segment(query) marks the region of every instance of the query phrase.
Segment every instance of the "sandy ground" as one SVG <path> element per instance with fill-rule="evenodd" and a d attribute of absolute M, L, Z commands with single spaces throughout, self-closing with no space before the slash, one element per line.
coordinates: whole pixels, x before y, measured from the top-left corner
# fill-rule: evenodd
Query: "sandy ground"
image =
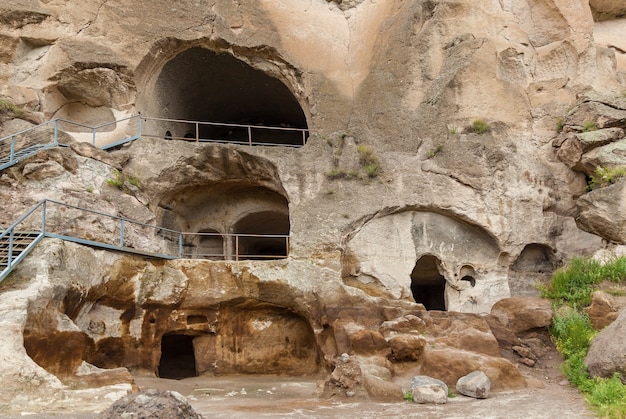
<path fill-rule="evenodd" d="M 409 402 L 385 403 L 349 399 L 337 401 L 319 399 L 316 395 L 317 380 L 313 378 L 264 376 L 197 377 L 181 380 L 170 380 L 144 376 L 136 378 L 137 384 L 143 389 L 152 388 L 174 390 L 186 396 L 194 408 L 206 418 L 360 418 L 394 417 L 401 418 L 445 418 L 449 419 L 474 418 L 488 419 L 493 418 L 551 418 L 584 418 L 593 416 L 578 391 L 561 382 L 555 382 L 559 377 L 545 377 L 544 389 L 538 389 L 496 393 L 486 400 L 478 400 L 462 396 L 451 398 L 446 405 L 420 405 Z M 29 417 L 34 419 L 65 418 L 88 419 L 97 418 L 97 412 L 104 409 L 107 405 L 101 397 L 99 401 L 91 399 L 86 392 L 84 399 L 51 407 L 47 414 L 29 414 L 25 412 L 17 412 L 9 415 L 0 413 L 1 418 Z"/>

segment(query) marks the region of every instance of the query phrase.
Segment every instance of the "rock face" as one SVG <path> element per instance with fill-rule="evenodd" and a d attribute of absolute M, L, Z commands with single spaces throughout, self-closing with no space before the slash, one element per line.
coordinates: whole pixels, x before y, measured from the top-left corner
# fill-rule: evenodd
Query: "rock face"
<path fill-rule="evenodd" d="M 587 179 L 601 166 L 624 164 L 625 79 L 617 45 L 593 43 L 594 27 L 623 16 L 616 2 L 515 1 L 325 0 L 279 2 L 214 0 L 209 7 L 196 1 L 65 2 L 4 1 L 0 8 L 0 110 L 2 137 L 55 117 L 76 122 L 59 121 L 59 142 L 71 147 L 44 151 L 0 172 L 1 227 L 5 228 L 38 201 L 47 198 L 160 227 L 153 229 L 122 224 L 90 213 L 49 205 L 47 232 L 109 243 L 121 240 L 126 247 L 178 258 L 173 261 L 147 259 L 47 240 L 2 283 L 3 296 L 28 289 L 19 301 L 1 300 L 10 344 L 20 349 L 0 367 L 2 378 L 23 383 L 4 396 L 10 400 L 31 384 L 56 391 L 69 382 L 89 385 L 98 379 L 78 380 L 85 370 L 112 369 L 126 381 L 124 368 L 175 378 L 200 374 L 281 373 L 300 375 L 335 374 L 327 395 L 387 397 L 398 392 L 366 377 L 388 376 L 393 380 L 417 370 L 451 384 L 472 371 L 483 370 L 496 390 L 523 388 L 527 382 L 514 365 L 499 354 L 504 342 L 529 362 L 538 356 L 530 340 L 515 340 L 545 326 L 551 312 L 540 304 L 518 314 L 512 301 L 497 303 L 506 297 L 537 293 L 532 287 L 564 259 L 600 249 L 605 241 L 624 243 L 623 219 L 609 216 L 624 205 L 621 180 L 586 193 Z M 52 138 L 53 128 L 41 128 L 0 143 L 0 159 L 7 154 L 10 141 L 21 146 Z M 107 155 L 88 144 L 110 144 L 134 134 L 142 138 Z M 344 352 L 350 357 L 350 369 L 338 360 Z M 25 226 L 34 228 L 40 220 L 29 219 Z"/>

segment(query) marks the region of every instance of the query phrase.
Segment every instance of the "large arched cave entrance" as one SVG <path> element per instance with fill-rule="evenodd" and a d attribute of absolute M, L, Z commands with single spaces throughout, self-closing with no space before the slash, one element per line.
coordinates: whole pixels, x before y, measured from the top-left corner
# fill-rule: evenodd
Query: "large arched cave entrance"
<path fill-rule="evenodd" d="M 438 258 L 432 255 L 424 255 L 418 259 L 414 268 L 411 274 L 411 290 L 414 298 L 417 303 L 422 303 L 427 310 L 446 310 L 445 295 L 445 288 L 446 280 L 439 271 L 438 266 L 440 262 Z"/>
<path fill-rule="evenodd" d="M 164 65 L 154 84 L 154 97 L 146 100 L 144 113 L 150 116 L 170 119 L 273 127 L 307 129 L 307 123 L 305 114 L 300 104 L 290 89 L 279 80 L 257 69 L 227 53 L 218 53 L 202 47 L 192 47 L 174 57 Z M 285 130 L 249 129 L 244 127 L 169 123 L 159 123 L 159 130 L 173 138 L 196 137 L 196 127 L 199 138 L 246 144 L 250 138 L 257 144 L 302 145 L 306 140 L 306 132 Z"/>

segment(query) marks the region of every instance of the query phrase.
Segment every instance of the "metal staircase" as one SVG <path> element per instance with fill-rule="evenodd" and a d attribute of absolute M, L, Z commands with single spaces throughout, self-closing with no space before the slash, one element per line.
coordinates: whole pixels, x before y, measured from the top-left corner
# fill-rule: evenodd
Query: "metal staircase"
<path fill-rule="evenodd" d="M 25 253 L 30 246 L 36 241 L 40 234 L 36 232 L 22 232 L 16 231 L 12 234 L 8 234 L 0 238 L 0 271 L 4 271 L 6 269 L 13 266 L 23 253 Z"/>

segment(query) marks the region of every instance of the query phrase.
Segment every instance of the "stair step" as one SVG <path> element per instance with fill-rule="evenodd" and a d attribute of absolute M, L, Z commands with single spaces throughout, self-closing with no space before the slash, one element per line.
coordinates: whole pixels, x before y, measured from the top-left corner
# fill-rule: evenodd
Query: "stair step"
<path fill-rule="evenodd" d="M 14 160 L 21 158 L 29 154 L 34 153 L 49 145 L 47 144 L 35 144 L 28 147 L 14 152 Z M 7 163 L 10 161 L 10 151 L 4 151 L 0 157 L 0 164 Z"/>

